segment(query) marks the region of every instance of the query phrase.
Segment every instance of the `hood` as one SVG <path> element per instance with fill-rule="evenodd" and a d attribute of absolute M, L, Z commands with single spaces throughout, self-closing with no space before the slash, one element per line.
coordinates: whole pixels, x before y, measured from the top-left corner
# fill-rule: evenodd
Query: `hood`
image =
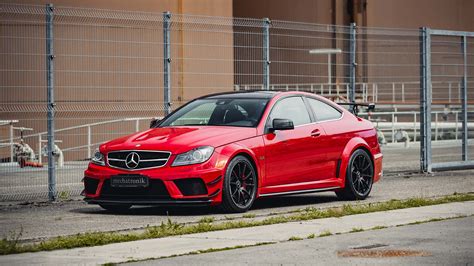
<path fill-rule="evenodd" d="M 256 136 L 257 132 L 256 128 L 217 126 L 193 126 L 189 127 L 173 127 L 155 128 L 140 132 L 113 140 L 101 145 L 100 149 L 103 153 L 115 150 L 163 150 L 170 151 L 175 154 L 185 152 L 200 146 L 210 146 L 217 147 L 244 139 Z"/>

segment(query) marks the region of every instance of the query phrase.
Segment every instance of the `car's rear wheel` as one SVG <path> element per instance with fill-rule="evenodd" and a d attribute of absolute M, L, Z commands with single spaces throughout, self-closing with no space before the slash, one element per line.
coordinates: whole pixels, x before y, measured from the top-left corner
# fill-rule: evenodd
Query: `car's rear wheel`
<path fill-rule="evenodd" d="M 106 210 L 113 212 L 122 212 L 126 211 L 131 208 L 132 205 L 124 204 L 99 204 L 99 206 Z"/>
<path fill-rule="evenodd" d="M 351 156 L 347 169 L 346 174 L 345 185 L 344 189 L 336 191 L 337 196 L 341 199 L 346 200 L 362 200 L 366 198 L 369 194 L 371 190 L 373 182 L 374 170 L 373 163 L 369 155 L 365 150 L 361 149 L 357 149 Z"/>
<path fill-rule="evenodd" d="M 237 156 L 232 159 L 227 168 L 224 180 L 222 196 L 223 200 L 221 207 L 225 212 L 245 212 L 251 207 L 256 197 L 257 187 L 257 178 L 256 171 L 249 159 L 243 156 Z"/>

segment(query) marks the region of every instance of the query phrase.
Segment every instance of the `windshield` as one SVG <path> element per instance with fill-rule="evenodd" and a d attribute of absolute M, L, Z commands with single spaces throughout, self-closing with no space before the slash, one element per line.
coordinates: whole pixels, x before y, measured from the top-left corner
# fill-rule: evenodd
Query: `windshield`
<path fill-rule="evenodd" d="M 267 103 L 268 99 L 234 99 L 199 99 L 189 103 L 174 113 L 162 122 L 158 127 L 177 126 L 189 126 L 193 125 L 204 126 L 208 125 L 245 127 L 256 127 L 260 120 Z"/>

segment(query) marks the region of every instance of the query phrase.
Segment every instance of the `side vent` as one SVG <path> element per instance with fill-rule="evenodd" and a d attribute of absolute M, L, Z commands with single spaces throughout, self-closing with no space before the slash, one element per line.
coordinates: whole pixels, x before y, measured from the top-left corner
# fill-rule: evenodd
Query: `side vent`
<path fill-rule="evenodd" d="M 336 171 L 336 178 L 339 178 L 341 164 L 341 160 L 340 158 L 337 162 Z"/>

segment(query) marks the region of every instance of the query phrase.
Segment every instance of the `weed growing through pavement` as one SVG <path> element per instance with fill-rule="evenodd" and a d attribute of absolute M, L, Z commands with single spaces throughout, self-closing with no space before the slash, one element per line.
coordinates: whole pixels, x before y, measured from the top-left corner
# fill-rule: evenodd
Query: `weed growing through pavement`
<path fill-rule="evenodd" d="M 214 217 L 205 217 L 201 218 L 198 222 L 199 223 L 210 223 L 214 222 Z"/>
<path fill-rule="evenodd" d="M 293 236 L 289 238 L 288 241 L 296 241 L 303 240 L 303 238 L 295 236 Z"/>
<path fill-rule="evenodd" d="M 245 214 L 241 217 L 244 218 L 254 218 L 257 216 L 254 214 L 248 213 L 250 214 Z"/>
<path fill-rule="evenodd" d="M 333 234 L 328 230 L 323 231 L 322 233 L 320 233 L 319 237 L 323 237 L 330 236 Z"/>
<path fill-rule="evenodd" d="M 349 232 L 352 233 L 358 232 L 362 232 L 365 230 L 362 228 L 351 228 L 353 229 Z"/>

